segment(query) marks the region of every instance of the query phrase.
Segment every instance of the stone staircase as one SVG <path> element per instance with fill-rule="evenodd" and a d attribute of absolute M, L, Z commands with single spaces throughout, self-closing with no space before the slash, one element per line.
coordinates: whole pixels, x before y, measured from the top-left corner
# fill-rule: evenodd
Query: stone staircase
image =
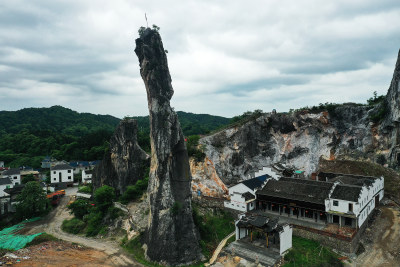
<path fill-rule="evenodd" d="M 273 266 L 279 261 L 281 257 L 278 249 L 274 248 L 269 248 L 269 249 L 261 247 L 255 246 L 246 242 L 239 241 L 232 242 L 227 249 L 233 255 L 238 256 L 252 262 L 256 262 L 257 258 L 258 258 L 260 264 L 267 266 Z"/>

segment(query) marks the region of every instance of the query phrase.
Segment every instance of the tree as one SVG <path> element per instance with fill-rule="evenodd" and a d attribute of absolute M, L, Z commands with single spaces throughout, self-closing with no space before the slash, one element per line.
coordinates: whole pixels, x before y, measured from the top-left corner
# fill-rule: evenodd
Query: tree
<path fill-rule="evenodd" d="M 26 175 L 24 178 L 23 176 L 22 183 L 23 184 L 27 184 L 29 182 L 34 181 L 36 180 L 34 176 L 31 174 Z"/>
<path fill-rule="evenodd" d="M 49 202 L 47 198 L 45 193 L 38 182 L 34 181 L 29 181 L 25 186 L 21 193 L 17 197 L 17 201 L 20 201 L 17 205 L 17 213 L 22 219 L 26 218 L 30 218 L 43 215 L 48 211 L 49 207 Z"/>
<path fill-rule="evenodd" d="M 110 187 L 111 186 L 104 185 L 96 190 L 94 194 L 94 198 L 96 206 L 100 211 L 104 213 L 113 205 L 113 201 L 114 201 L 116 197 L 115 193 L 114 188 Z"/>

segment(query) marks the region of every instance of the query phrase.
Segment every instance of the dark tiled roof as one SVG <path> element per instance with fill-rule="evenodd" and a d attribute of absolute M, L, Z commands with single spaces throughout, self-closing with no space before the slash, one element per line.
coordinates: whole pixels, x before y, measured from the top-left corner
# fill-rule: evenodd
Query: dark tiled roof
<path fill-rule="evenodd" d="M 269 217 L 259 216 L 247 216 L 242 218 L 241 218 L 237 224 L 238 227 L 246 228 L 250 228 L 254 227 L 261 228 L 266 232 L 270 232 L 274 230 L 278 230 L 281 229 L 280 225 L 278 224 L 278 220 L 277 218 L 273 219 L 267 218 Z"/>
<path fill-rule="evenodd" d="M 70 165 L 66 164 L 59 164 L 51 168 L 51 170 L 64 170 L 73 169 Z"/>
<path fill-rule="evenodd" d="M 259 180 L 261 179 L 255 178 L 253 178 L 248 180 L 242 181 L 242 185 L 243 184 L 252 190 L 256 190 L 254 189 L 261 187 L 263 185 L 263 181 Z"/>
<path fill-rule="evenodd" d="M 311 185 L 316 186 L 327 188 L 332 188 L 333 184 L 333 182 L 328 182 L 320 181 L 310 180 L 295 178 L 293 178 L 283 177 L 278 180 L 283 181 L 284 181 L 296 183 L 307 184 Z"/>
<path fill-rule="evenodd" d="M 295 179 L 292 181 L 289 179 L 281 179 L 277 181 L 272 179 L 266 183 L 263 189 L 257 191 L 257 194 L 262 195 L 273 197 L 283 198 L 284 199 L 302 201 L 312 203 L 321 204 L 325 205 L 325 199 L 329 198 L 329 193 L 331 189 L 332 183 L 329 187 L 322 183 L 317 181 L 308 180 L 307 184 L 304 181 L 306 180 Z"/>
<path fill-rule="evenodd" d="M 85 174 L 93 174 L 94 170 L 85 170 Z"/>
<path fill-rule="evenodd" d="M 374 183 L 374 180 L 371 178 L 363 177 L 345 176 L 340 176 L 333 178 L 329 179 L 329 181 L 335 182 L 337 181 L 341 183 L 342 184 L 353 185 L 357 186 L 361 186 L 365 185 L 369 187 L 370 186 Z"/>
<path fill-rule="evenodd" d="M 70 164 L 69 165 L 73 167 L 86 167 L 90 165 L 88 161 L 72 161 L 68 163 Z"/>
<path fill-rule="evenodd" d="M 12 184 L 11 180 L 8 178 L 0 178 L 0 185 L 3 185 Z"/>
<path fill-rule="evenodd" d="M 19 175 L 20 173 L 20 169 L 18 168 L 11 168 L 11 169 L 4 171 L 3 173 L 4 177 L 6 175 Z"/>
<path fill-rule="evenodd" d="M 360 186 L 340 185 L 337 185 L 334 190 L 331 196 L 332 199 L 346 200 L 348 201 L 357 202 L 359 198 L 360 194 L 362 190 L 362 187 Z"/>
<path fill-rule="evenodd" d="M 255 196 L 249 192 L 246 192 L 241 195 L 245 198 L 245 202 L 246 201 L 250 200 L 255 199 Z"/>
<path fill-rule="evenodd" d="M 264 175 L 262 175 L 254 178 L 256 178 L 260 180 L 260 181 L 265 182 L 267 178 L 271 177 L 270 176 L 266 174 Z"/>

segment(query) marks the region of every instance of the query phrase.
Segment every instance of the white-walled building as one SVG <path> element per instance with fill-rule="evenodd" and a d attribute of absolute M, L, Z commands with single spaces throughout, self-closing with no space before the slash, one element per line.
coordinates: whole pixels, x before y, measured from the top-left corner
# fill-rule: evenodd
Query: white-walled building
<path fill-rule="evenodd" d="M 328 180 L 335 183 L 332 193 L 326 201 L 326 210 L 328 214 L 328 223 L 336 223 L 342 226 L 350 226 L 356 228 L 360 228 L 376 206 L 378 206 L 384 195 L 384 178 L 356 176 L 356 175 L 351 176 L 347 175 L 348 176 L 339 176 Z"/>
<path fill-rule="evenodd" d="M 50 168 L 51 183 L 53 184 L 56 183 L 70 183 L 72 184 L 74 180 L 74 176 L 73 169 L 70 165 L 66 164 L 60 164 Z"/>
<path fill-rule="evenodd" d="M 4 191 L 5 189 L 12 188 L 13 186 L 13 184 L 9 177 L 5 178 L 0 178 L 0 198 L 3 197 L 10 195 L 5 192 Z"/>
<path fill-rule="evenodd" d="M 19 168 L 12 168 L 3 172 L 2 177 L 5 178 L 9 178 L 11 181 L 13 185 L 17 185 L 21 184 L 21 172 Z"/>
<path fill-rule="evenodd" d="M 247 241 L 253 242 L 256 235 L 251 232 L 257 232 L 261 235 L 260 240 L 262 239 L 265 246 L 268 248 L 272 246 L 278 246 L 280 255 L 292 247 L 292 227 L 288 224 L 278 224 L 278 219 L 272 219 L 268 217 L 264 216 L 248 216 L 241 214 L 238 219 L 235 223 L 235 228 L 236 240 L 247 239 L 251 239 Z"/>
<path fill-rule="evenodd" d="M 224 202 L 224 207 L 240 211 L 245 211 L 243 212 L 249 211 L 255 209 L 256 190 L 261 189 L 265 183 L 269 176 L 263 175 L 258 177 L 243 181 L 240 183 L 229 188 L 229 194 L 230 200 Z"/>
<path fill-rule="evenodd" d="M 257 209 L 300 220 L 318 223 L 331 223 L 339 225 L 340 227 L 345 226 L 357 229 L 361 227 L 374 209 L 382 199 L 384 195 L 384 178 L 360 176 L 354 175 L 338 175 L 336 174 L 324 181 L 320 181 L 291 178 L 269 179 L 263 188 L 256 192 L 257 203 Z"/>
<path fill-rule="evenodd" d="M 4 161 L 0 161 L 0 168 L 4 168 Z"/>
<path fill-rule="evenodd" d="M 82 170 L 82 182 L 83 184 L 88 183 L 92 183 L 92 178 L 93 170 Z"/>

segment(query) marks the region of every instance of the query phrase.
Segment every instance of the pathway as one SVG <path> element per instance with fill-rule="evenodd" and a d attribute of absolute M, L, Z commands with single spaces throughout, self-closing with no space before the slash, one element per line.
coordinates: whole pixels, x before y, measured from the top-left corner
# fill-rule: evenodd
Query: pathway
<path fill-rule="evenodd" d="M 222 249 L 225 245 L 228 239 L 235 235 L 235 231 L 234 231 L 224 238 L 219 244 L 213 254 L 213 255 L 210 260 L 209 263 L 206 263 L 205 266 L 208 266 L 214 263 Z"/>

